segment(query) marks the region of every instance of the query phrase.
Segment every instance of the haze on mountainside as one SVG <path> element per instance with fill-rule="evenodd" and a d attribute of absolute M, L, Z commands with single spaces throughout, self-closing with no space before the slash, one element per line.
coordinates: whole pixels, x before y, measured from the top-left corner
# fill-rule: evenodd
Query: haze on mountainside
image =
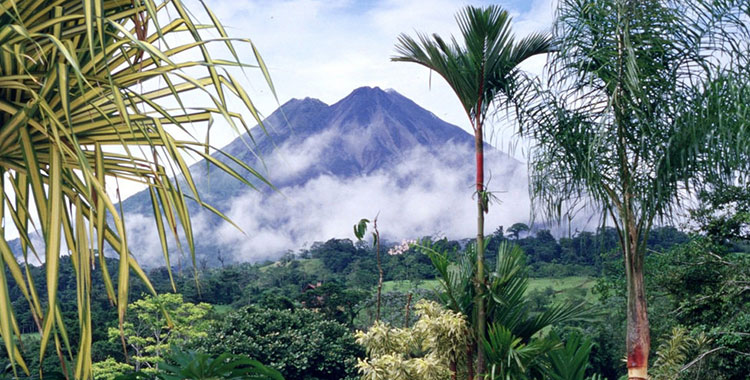
<path fill-rule="evenodd" d="M 378 217 L 379 227 L 383 238 L 390 241 L 427 236 L 442 236 L 457 239 L 473 237 L 476 217 L 473 199 L 474 139 L 465 130 L 447 123 L 395 91 L 363 86 L 331 106 L 316 99 L 289 100 L 263 122 L 267 134 L 258 126 L 252 129 L 251 137 L 246 134 L 221 149 L 257 170 L 275 186 L 277 191 L 255 179 L 256 191 L 212 166 L 208 171 L 204 160 L 191 165 L 191 171 L 204 201 L 224 213 L 243 230 L 244 234 L 211 212 L 191 202 L 190 211 L 196 246 L 196 259 L 216 266 L 219 253 L 229 263 L 279 258 L 285 251 L 294 251 L 331 238 L 353 238 L 351 227 L 358 219 Z M 487 225 L 490 232 L 499 226 L 530 220 L 526 165 L 488 145 L 486 151 L 489 186 L 501 202 L 491 205 Z M 142 191 L 122 201 L 130 249 L 142 266 L 160 266 L 165 264 L 153 218 L 151 200 L 147 191 Z M 190 257 L 184 242 L 181 253 L 174 241 L 169 240 L 170 251 L 186 260 Z M 216 152 L 214 156 L 244 174 L 238 165 Z"/>
<path fill-rule="evenodd" d="M 371 218 L 379 213 L 379 225 L 383 238 L 390 240 L 436 235 L 458 238 L 472 237 L 475 217 L 472 198 L 473 154 L 473 137 L 458 127 L 447 123 L 395 91 L 363 86 L 330 107 L 317 99 L 290 100 L 264 121 L 267 135 L 257 126 L 252 131 L 252 139 L 245 135 L 222 148 L 261 172 L 279 191 L 256 182 L 260 191 L 253 190 L 230 176 L 217 170 L 206 171 L 205 161 L 191 166 L 204 200 L 223 212 L 243 229 L 245 234 L 206 210 L 193 206 L 191 210 L 198 260 L 204 258 L 215 264 L 218 251 L 227 261 L 255 261 L 277 257 L 289 250 L 294 250 L 335 237 L 354 239 L 350 227 L 361 218 Z M 524 164 L 495 149 L 488 149 L 489 189 L 496 192 L 501 202 L 490 207 L 488 229 L 530 219 L 526 168 Z M 129 230 L 128 237 L 138 260 L 145 265 L 164 265 L 153 222 L 148 215 L 152 212 L 149 194 L 144 191 L 124 200 L 123 209 Z M 170 241 L 170 250 L 176 253 L 176 245 Z"/>

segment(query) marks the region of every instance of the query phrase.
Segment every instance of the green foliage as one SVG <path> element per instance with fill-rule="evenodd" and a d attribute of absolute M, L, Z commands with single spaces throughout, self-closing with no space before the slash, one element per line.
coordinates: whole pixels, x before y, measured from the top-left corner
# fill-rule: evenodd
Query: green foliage
<path fill-rule="evenodd" d="M 435 290 L 416 287 L 405 288 L 382 292 L 381 317 L 380 321 L 387 325 L 394 326 L 410 326 L 417 321 L 417 316 L 411 311 L 416 303 L 422 300 L 436 300 Z M 374 308 L 376 301 L 375 297 L 373 296 L 363 302 L 361 311 L 355 321 L 355 329 L 365 330 L 374 324 L 375 320 Z"/>
<path fill-rule="evenodd" d="M 483 342 L 483 348 L 487 355 L 489 363 L 490 378 L 495 379 L 509 380 L 512 379 L 529 379 L 528 372 L 537 369 L 535 367 L 540 365 L 543 355 L 554 347 L 557 343 L 545 339 L 528 342 L 524 342 L 522 338 L 515 336 L 509 329 L 502 325 L 498 324 L 492 324 L 489 329 L 487 338 Z"/>
<path fill-rule="evenodd" d="M 151 194 L 151 206 L 167 267 L 169 268 L 168 230 L 177 238 L 179 229 L 192 256 L 196 253 L 186 199 L 188 195 L 204 206 L 184 155 L 202 156 L 217 169 L 252 187 L 248 177 L 261 183 L 268 183 L 259 173 L 230 155 L 224 156 L 241 167 L 239 171 L 214 158 L 208 131 L 204 138 L 195 138 L 195 127 L 209 131 L 214 118 L 221 118 L 237 132 L 250 132 L 243 109 L 260 123 L 259 113 L 231 71 L 252 67 L 237 55 L 238 44 L 254 52 L 255 64 L 274 93 L 267 69 L 251 41 L 228 38 L 223 27 L 207 7 L 202 10 L 210 21 L 197 26 L 195 12 L 188 11 L 181 1 L 62 0 L 23 1 L 9 0 L 0 5 L 0 43 L 3 60 L 0 76 L 0 226 L 0 334 L 15 374 L 17 366 L 29 373 L 16 341 L 20 334 L 9 296 L 6 267 L 28 301 L 32 319 L 37 321 L 41 335 L 40 356 L 44 358 L 49 342 L 55 342 L 58 351 L 72 352 L 68 337 L 68 326 L 62 323 L 57 296 L 61 257 L 69 254 L 76 276 L 78 345 L 70 364 L 76 378 L 91 378 L 93 335 L 91 281 L 95 276 L 104 280 L 107 296 L 117 304 L 119 323 L 123 324 L 127 306 L 131 271 L 149 283 L 127 244 L 124 216 L 115 205 L 120 195 L 107 190 L 111 181 L 127 179 L 147 186 Z M 20 236 L 22 261 L 28 265 L 30 255 L 45 257 L 47 287 L 37 287 L 11 251 L 3 228 L 13 226 Z M 114 277 L 107 271 L 104 254 L 105 243 L 121 258 Z M 214 45 L 230 51 L 231 59 L 218 59 L 210 55 Z M 44 238 L 44 249 L 30 245 L 34 231 Z M 202 36 L 209 28 L 218 37 L 206 40 Z M 38 295 L 46 293 L 46 304 Z M 112 277 L 118 278 L 116 290 Z"/>
<path fill-rule="evenodd" d="M 519 239 L 521 233 L 523 233 L 529 231 L 530 229 L 528 225 L 524 223 L 515 223 L 510 228 L 509 226 L 508 231 L 513 238 L 517 240 Z"/>
<path fill-rule="evenodd" d="M 92 366 L 92 371 L 94 380 L 114 380 L 119 377 L 130 373 L 134 371 L 134 366 L 120 362 L 110 357 L 103 361 L 94 362 Z"/>
<path fill-rule="evenodd" d="M 357 342 L 366 348 L 368 358 L 358 361 L 357 366 L 363 380 L 440 380 L 449 378 L 457 361 L 463 358 L 467 341 L 468 325 L 464 315 L 443 308 L 438 303 L 422 300 L 415 305 L 415 311 L 419 318 L 411 328 L 395 328 L 377 321 L 367 332 L 361 331 L 356 332 Z"/>
<path fill-rule="evenodd" d="M 274 369 L 267 367 L 255 360 L 244 357 L 225 353 L 213 358 L 205 354 L 189 351 L 174 350 L 168 361 L 159 365 L 158 379 L 163 380 L 210 380 L 214 379 L 251 380 L 284 380 L 281 374 Z"/>
<path fill-rule="evenodd" d="M 501 244 L 493 271 L 488 274 L 485 281 L 488 293 L 487 301 L 488 319 L 511 330 L 515 334 L 526 340 L 549 325 L 572 319 L 580 318 L 586 314 L 582 304 L 554 305 L 543 312 L 536 314 L 531 313 L 527 292 L 529 280 L 523 252 L 517 245 L 506 243 Z M 439 280 L 443 292 L 440 297 L 447 306 L 452 310 L 471 315 L 471 304 L 473 297 L 471 280 L 473 276 L 473 249 L 470 245 L 464 258 L 458 263 L 452 263 L 445 254 L 426 246 L 420 247 L 429 255 L 439 275 Z"/>
<path fill-rule="evenodd" d="M 548 88 L 537 87 L 522 104 L 527 105 L 521 132 L 534 140 L 530 154 L 530 186 L 535 207 L 557 221 L 585 203 L 601 211 L 602 224 L 612 223 L 617 231 L 623 254 L 626 275 L 628 328 L 626 339 L 627 365 L 633 377 L 645 377 L 650 349 L 649 324 L 644 278 L 644 260 L 649 232 L 654 224 L 672 218 L 679 209 L 687 191 L 704 188 L 710 183 L 731 183 L 738 176 L 745 177 L 750 170 L 749 117 L 750 77 L 748 47 L 750 29 L 746 19 L 749 5 L 746 1 L 564 0 L 559 3 L 553 34 L 556 51 L 548 66 Z"/>
<path fill-rule="evenodd" d="M 201 292 L 196 292 L 194 275 L 189 272 L 174 272 L 174 281 L 184 300 L 195 303 L 205 300 L 215 305 L 205 319 L 221 319 L 221 315 L 247 304 L 255 304 L 263 308 L 289 310 L 304 307 L 300 301 L 313 308 L 325 318 L 337 320 L 347 325 L 354 314 L 353 325 L 359 329 L 367 329 L 374 321 L 375 300 L 372 290 L 378 279 L 375 259 L 370 247 L 335 240 L 328 243 L 317 243 L 304 255 L 289 256 L 285 263 L 230 264 L 220 268 L 207 268 L 199 277 Z M 409 293 L 412 307 L 421 299 L 437 300 L 435 289 L 440 287 L 429 256 L 416 249 L 411 249 L 399 255 L 382 255 L 387 281 L 383 290 L 381 320 L 393 326 L 413 325 L 417 319 L 416 313 L 410 313 L 407 324 L 405 312 Z M 125 360 L 119 337 L 109 341 L 108 330 L 117 327 L 117 311 L 109 304 L 102 280 L 94 278 L 92 286 L 93 362 L 101 362 L 110 358 L 123 364 Z M 527 293 L 530 314 L 540 313 L 556 302 L 567 301 L 577 303 L 592 298 L 586 291 L 594 280 L 577 276 L 561 278 L 530 278 Z M 75 273 L 65 257 L 61 261 L 58 295 L 64 323 L 69 327 L 69 339 L 74 346 L 79 339 L 75 327 L 77 323 Z M 613 231 L 609 229 L 591 233 L 579 233 L 569 240 L 561 239 L 559 244 L 562 257 L 600 257 L 599 251 L 610 246 Z M 619 327 L 611 326 L 601 331 L 609 336 L 596 336 L 597 345 L 593 350 L 592 363 L 597 363 L 597 370 L 619 366 L 621 354 L 616 350 Z M 32 373 L 41 368 L 45 374 L 61 371 L 58 357 L 48 355 L 40 365 L 38 355 L 39 335 L 23 334 L 24 357 Z M 530 257 L 529 274 L 533 276 L 558 276 L 566 274 L 597 273 L 596 267 L 539 262 Z M 31 315 L 27 313 L 28 304 L 15 284 L 10 282 L 10 293 L 17 312 L 28 317 L 18 320 L 21 332 L 37 331 Z M 457 241 L 430 239 L 433 248 L 445 254 L 450 267 L 464 256 Z M 159 293 L 171 292 L 170 277 L 165 268 L 156 268 L 147 274 Z M 319 257 L 324 250 L 332 258 L 339 255 L 350 263 L 339 274 L 326 268 L 321 258 L 302 259 L 296 256 Z M 660 228 L 652 234 L 654 247 L 667 247 L 673 240 L 672 233 Z M 29 267 L 30 274 L 36 284 L 45 284 L 45 267 Z M 148 288 L 135 279 L 131 283 L 131 294 L 143 297 Z M 519 244 L 532 247 L 528 252 L 536 252 L 537 236 L 531 235 L 518 240 Z M 488 251 L 488 263 L 494 262 L 500 245 L 505 239 L 499 239 L 494 254 Z M 306 285 L 322 282 L 321 288 L 303 293 Z M 106 262 L 110 270 L 116 270 L 118 262 L 111 259 Z M 615 303 L 605 306 L 606 311 L 618 309 Z M 726 335 L 723 340 L 736 339 L 736 335 Z M 47 348 L 54 353 L 54 341 Z M 712 357 L 730 352 L 717 351 Z M 139 298 L 130 298 L 134 304 Z M 575 242 L 566 246 L 565 241 Z M 613 323 L 619 319 L 611 318 Z"/>
<path fill-rule="evenodd" d="M 532 314 L 530 302 L 527 295 L 528 279 L 526 272 L 523 253 L 518 246 L 506 243 L 501 246 L 495 269 L 488 282 L 489 292 L 492 298 L 488 305 L 489 317 L 492 321 L 489 334 L 484 343 L 489 362 L 492 376 L 502 379 L 527 378 L 540 371 L 544 367 L 543 358 L 559 345 L 559 341 L 553 337 L 534 337 L 548 327 L 563 322 L 580 318 L 585 315 L 583 304 L 555 304 L 540 312 Z"/>
<path fill-rule="evenodd" d="M 368 297 L 369 293 L 359 289 L 348 289 L 339 283 L 329 282 L 302 292 L 298 298 L 305 307 L 314 310 L 323 314 L 326 319 L 333 320 L 348 326 L 353 326 L 354 320 L 362 307 L 362 302 Z"/>
<path fill-rule="evenodd" d="M 703 371 L 703 375 L 717 379 L 738 379 L 750 372 L 750 357 L 742 353 L 750 352 L 750 336 L 746 335 L 750 328 L 750 296 L 746 288 L 747 279 L 750 278 L 750 253 L 728 252 L 705 237 L 696 239 L 671 251 L 669 255 L 655 256 L 650 264 L 654 272 L 662 274 L 654 278 L 655 285 L 666 292 L 668 304 L 664 306 L 670 309 L 668 323 L 673 326 L 681 325 L 690 331 L 690 339 L 702 339 L 701 334 L 711 341 L 711 348 L 721 348 L 704 358 L 704 362 L 692 369 Z M 664 339 L 675 334 L 670 332 Z"/>
<path fill-rule="evenodd" d="M 136 372 L 146 369 L 155 370 L 157 365 L 169 352 L 172 345 L 182 346 L 189 340 L 205 336 L 206 323 L 204 319 L 210 310 L 210 305 L 203 303 L 197 305 L 184 301 L 181 294 L 162 294 L 154 297 L 149 296 L 131 303 L 128 307 L 128 315 L 123 327 L 125 341 L 132 354 Z M 120 340 L 120 331 L 115 328 L 110 328 L 110 340 Z"/>
<path fill-rule="evenodd" d="M 329 270 L 335 273 L 339 273 L 344 272 L 349 265 L 356 260 L 358 256 L 363 256 L 368 254 L 366 250 L 355 247 L 352 241 L 348 239 L 332 239 L 322 244 L 314 245 L 312 249 L 312 257 L 321 259 L 325 267 Z"/>
<path fill-rule="evenodd" d="M 684 365 L 700 358 L 682 373 L 682 378 L 710 378 L 718 380 L 732 379 L 743 380 L 750 371 L 750 360 L 743 353 L 750 352 L 750 338 L 746 333 L 750 328 L 750 296 L 743 285 L 750 276 L 750 254 L 739 252 L 728 252 L 727 248 L 706 237 L 695 236 L 687 243 L 674 247 L 667 252 L 649 255 L 645 263 L 647 272 L 646 285 L 652 290 L 648 296 L 652 334 L 655 342 L 661 342 L 655 358 L 669 351 L 675 354 L 678 350 L 668 350 L 666 344 L 679 335 L 672 330 L 682 325 L 687 333 L 684 339 L 704 342 L 690 347 L 685 361 L 679 360 Z M 580 328 L 595 341 L 595 346 L 592 350 L 593 369 L 612 379 L 622 369 L 620 346 L 614 343 L 624 338 L 625 313 L 622 305 L 625 295 L 623 275 L 619 263 L 613 266 L 606 264 L 605 276 L 598 281 L 594 291 L 600 296 L 598 308 L 606 313 L 602 318 Z"/>
<path fill-rule="evenodd" d="M 362 354 L 361 348 L 354 342 L 354 338 L 345 326 L 334 321 L 327 320 L 321 315 L 312 311 L 303 309 L 287 310 L 277 310 L 263 309 L 256 306 L 249 306 L 226 314 L 219 320 L 211 324 L 205 336 L 194 338 L 189 345 L 210 355 L 219 355 L 225 352 L 254 358 L 280 371 L 285 378 L 305 380 L 326 379 L 334 378 L 338 379 L 353 378 L 356 373 L 356 358 Z"/>
<path fill-rule="evenodd" d="M 676 327 L 672 329 L 671 334 L 658 348 L 656 354 L 656 359 L 654 363 L 651 378 L 655 380 L 677 380 L 683 367 L 687 364 L 688 356 L 693 346 L 699 345 L 696 339 L 691 338 L 687 330 L 682 327 Z"/>
<path fill-rule="evenodd" d="M 487 274 L 484 281 L 487 297 L 481 300 L 486 303 L 487 317 L 490 327 L 488 334 L 482 340 L 482 347 L 487 355 L 489 375 L 499 378 L 525 378 L 540 373 L 544 365 L 543 358 L 551 350 L 558 346 L 559 340 L 538 335 L 549 326 L 585 317 L 587 313 L 584 309 L 584 304 L 555 304 L 536 313 L 527 293 L 529 281 L 523 252 L 517 245 L 503 242 L 500 246 L 493 271 Z M 471 245 L 458 263 L 452 263 L 445 253 L 437 251 L 428 246 L 419 246 L 430 257 L 438 273 L 442 292 L 439 297 L 450 310 L 474 317 L 472 304 L 475 296 L 472 280 L 475 274 L 474 257 L 474 250 Z"/>
<path fill-rule="evenodd" d="M 549 380 L 584 380 L 587 367 L 589 366 L 589 355 L 593 346 L 592 340 L 585 338 L 578 332 L 567 335 L 567 340 L 563 346 L 558 349 L 551 350 L 547 354 L 548 365 L 544 372 Z M 555 336 L 553 339 L 560 339 Z"/>
<path fill-rule="evenodd" d="M 750 241 L 750 188 L 746 186 L 720 185 L 712 189 L 702 191 L 699 195 L 700 204 L 690 211 L 691 219 L 697 223 L 700 231 L 720 243 L 726 244 L 731 242 Z"/>
<path fill-rule="evenodd" d="M 226 354 L 222 354 L 215 358 L 193 351 L 183 351 L 173 347 L 169 356 L 166 361 L 159 361 L 157 370 L 148 373 L 141 371 L 132 372 L 116 377 L 116 380 L 214 380 L 219 379 L 242 380 L 284 380 L 280 373 L 274 369 L 265 366 L 260 362 L 241 356 Z"/>
<path fill-rule="evenodd" d="M 354 235 L 358 238 L 356 239 L 360 240 L 364 239 L 364 236 L 367 229 L 367 224 L 371 222 L 367 219 L 361 219 L 358 223 L 354 225 Z M 373 234 L 374 242 L 378 241 L 377 240 L 377 236 Z"/>

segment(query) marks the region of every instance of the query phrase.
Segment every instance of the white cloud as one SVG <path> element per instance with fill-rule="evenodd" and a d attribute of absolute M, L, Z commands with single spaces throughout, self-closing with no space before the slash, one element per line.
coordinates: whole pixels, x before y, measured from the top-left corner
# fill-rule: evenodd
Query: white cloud
<path fill-rule="evenodd" d="M 257 192 L 249 192 L 231 201 L 232 206 L 228 214 L 248 235 L 239 234 L 230 224 L 223 224 L 215 234 L 220 245 L 233 247 L 235 257 L 242 261 L 253 261 L 274 257 L 289 249 L 295 250 L 307 244 L 332 238 L 353 238 L 351 230 L 353 224 L 361 218 L 373 218 L 376 214 L 383 238 L 394 240 L 419 237 L 440 233 L 450 238 L 466 238 L 475 235 L 476 211 L 472 185 L 473 165 L 468 159 L 473 153 L 451 145 L 443 150 L 443 155 L 435 156 L 422 149 L 417 149 L 407 154 L 407 158 L 391 169 L 353 178 L 341 179 L 328 175 L 322 175 L 302 185 L 282 189 L 283 194 L 274 194 L 264 199 Z M 499 173 L 494 190 L 503 190 L 498 195 L 503 202 L 492 206 L 487 219 L 488 230 L 504 224 L 527 220 L 529 207 L 524 165 L 515 164 L 508 166 L 508 161 L 496 157 L 488 159 L 488 167 Z"/>
<path fill-rule="evenodd" d="M 277 148 L 273 155 L 265 161 L 269 172 L 269 176 L 273 183 L 281 183 L 290 180 L 301 174 L 319 161 L 323 152 L 331 143 L 336 136 L 336 130 L 330 129 L 300 142 L 296 141 L 291 141 Z"/>
<path fill-rule="evenodd" d="M 355 88 L 367 85 L 394 89 L 442 119 L 466 129 L 469 125 L 465 114 L 455 96 L 442 79 L 418 65 L 390 62 L 397 36 L 401 32 L 412 34 L 416 31 L 448 35 L 457 33 L 454 14 L 465 4 L 481 5 L 488 2 L 438 0 L 426 2 L 389 0 L 376 2 L 308 0 L 275 1 L 245 0 L 213 0 L 206 3 L 222 21 L 231 36 L 253 39 L 270 69 L 282 104 L 291 98 L 315 97 L 330 104 L 345 96 Z M 379 211 L 384 233 L 406 237 L 442 232 L 457 237 L 473 236 L 475 212 L 471 198 L 471 180 L 463 177 L 463 173 L 474 173 L 470 167 L 455 171 L 439 164 L 439 159 L 417 161 L 424 167 L 398 166 L 396 175 L 402 182 L 412 178 L 412 184 L 404 190 L 384 173 L 342 181 L 323 176 L 301 187 L 287 190 L 286 198 L 275 196 L 264 202 L 247 197 L 239 200 L 248 204 L 233 211 L 247 223 L 248 237 L 241 245 L 249 258 L 262 243 L 271 251 L 275 247 L 297 248 L 297 244 L 336 236 L 350 237 L 351 224 L 363 217 L 371 217 Z M 492 208 L 487 225 L 491 229 L 512 216 L 513 221 L 523 220 L 529 216 L 525 172 L 514 174 L 506 189 L 497 172 L 490 187 L 497 190 L 512 190 L 499 196 L 505 202 Z M 554 0 L 534 0 L 530 6 L 524 0 L 500 4 L 514 13 L 514 28 L 518 37 L 546 28 L 552 19 Z M 271 174 L 285 179 L 307 169 L 308 159 L 316 155 L 315 146 L 304 145 L 281 147 L 279 156 L 268 163 Z M 255 71 L 248 69 L 249 81 L 242 80 L 253 100 L 264 114 L 269 115 L 278 105 Z M 152 240 L 142 238 L 144 251 L 153 252 L 155 258 L 161 257 L 158 239 L 154 239 L 153 220 L 128 215 L 129 236 L 151 236 Z M 223 120 L 216 119 L 211 142 L 220 147 L 236 137 Z M 273 210 L 294 207 L 301 211 L 285 222 L 289 230 L 269 228 L 263 221 L 286 218 L 273 215 Z M 189 1 L 188 5 L 202 21 L 209 22 L 198 1 Z M 254 62 L 253 54 L 246 44 L 238 44 L 243 61 Z M 139 185 L 121 182 L 121 194 L 132 194 L 143 188 Z M 537 58 L 523 66 L 534 73 L 540 71 L 545 59 Z M 496 141 L 512 141 L 506 129 Z M 222 238 L 229 241 L 234 238 L 222 228 Z M 198 217 L 192 221 L 197 230 L 202 223 Z M 342 218 L 340 223 L 329 217 L 334 213 Z M 242 212 L 255 213 L 261 216 L 250 218 Z"/>
<path fill-rule="evenodd" d="M 406 153 L 404 159 L 394 167 L 377 171 L 371 174 L 341 179 L 325 173 L 301 185 L 283 188 L 280 192 L 265 196 L 251 190 L 225 203 L 230 205 L 227 215 L 244 230 L 244 234 L 228 223 L 223 222 L 218 226 L 209 223 L 204 212 L 192 219 L 196 238 L 204 245 L 220 249 L 237 261 L 255 261 L 278 258 L 284 251 L 297 249 L 332 238 L 353 238 L 352 225 L 361 218 L 372 218 L 378 214 L 378 223 L 383 238 L 393 241 L 438 234 L 455 239 L 472 237 L 476 232 L 476 204 L 473 198 L 473 152 L 470 147 L 444 146 L 437 155 L 419 147 Z M 497 226 L 529 221 L 529 209 L 525 165 L 489 153 L 486 166 L 496 175 L 490 187 L 503 202 L 491 205 L 486 224 L 488 233 L 493 231 Z M 162 253 L 152 220 L 149 216 L 127 215 L 129 241 L 142 265 L 163 265 Z M 294 146 L 305 146 L 321 141 L 318 135 Z M 286 150 L 282 146 L 268 161 L 275 162 Z M 300 161 L 308 161 L 301 152 L 296 158 Z M 174 249 L 174 242 L 170 237 L 170 246 Z M 317 152 L 308 150 L 313 157 Z M 201 252 L 210 255 L 214 252 Z"/>

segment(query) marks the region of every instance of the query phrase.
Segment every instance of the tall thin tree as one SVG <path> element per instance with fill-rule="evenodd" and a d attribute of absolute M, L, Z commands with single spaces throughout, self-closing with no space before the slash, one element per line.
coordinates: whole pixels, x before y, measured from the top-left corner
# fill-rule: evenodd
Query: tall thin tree
<path fill-rule="evenodd" d="M 533 34 L 519 41 L 515 40 L 510 28 L 511 19 L 508 12 L 497 6 L 482 8 L 468 6 L 457 14 L 456 18 L 462 37 L 461 43 L 453 37 L 447 42 L 436 34 L 429 36 L 418 34 L 417 39 L 404 34 L 400 35 L 396 46 L 397 54 L 391 60 L 416 63 L 433 70 L 443 77 L 457 95 L 472 125 L 475 138 L 476 169 L 477 227 L 477 270 L 475 282 L 476 292 L 476 339 L 481 340 L 486 334 L 486 323 L 484 271 L 484 215 L 488 210 L 490 196 L 485 185 L 484 174 L 484 129 L 487 112 L 495 102 L 504 98 L 512 98 L 519 71 L 518 65 L 529 57 L 548 52 L 550 46 L 548 36 L 541 34 Z M 486 368 L 484 352 L 478 348 L 476 365 L 479 373 L 486 373 Z"/>
<path fill-rule="evenodd" d="M 615 225 L 623 252 L 627 282 L 627 365 L 629 379 L 646 379 L 650 342 L 643 267 L 648 235 L 653 224 L 667 220 L 678 210 L 686 193 L 710 180 L 729 181 L 748 167 L 749 125 L 748 19 L 750 7 L 746 1 L 592 0 L 562 0 L 559 6 L 553 37 L 557 52 L 549 63 L 549 89 L 536 93 L 521 132 L 534 139 L 530 156 L 531 187 L 536 207 L 559 219 L 574 204 L 586 202 L 602 210 L 602 216 Z"/>

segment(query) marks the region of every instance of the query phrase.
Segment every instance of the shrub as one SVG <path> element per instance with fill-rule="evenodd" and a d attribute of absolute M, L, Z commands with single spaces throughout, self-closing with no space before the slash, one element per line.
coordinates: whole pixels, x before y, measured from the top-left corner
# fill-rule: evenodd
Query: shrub
<path fill-rule="evenodd" d="M 325 319 L 319 314 L 306 309 L 288 310 L 278 310 L 266 309 L 255 306 L 248 306 L 228 314 L 210 326 L 206 336 L 194 340 L 191 345 L 196 348 L 214 356 L 227 352 L 248 356 L 279 370 L 285 378 L 306 380 L 329 379 L 356 379 L 356 358 L 363 355 L 362 348 L 355 343 L 354 338 L 347 328 L 340 323 Z"/>

